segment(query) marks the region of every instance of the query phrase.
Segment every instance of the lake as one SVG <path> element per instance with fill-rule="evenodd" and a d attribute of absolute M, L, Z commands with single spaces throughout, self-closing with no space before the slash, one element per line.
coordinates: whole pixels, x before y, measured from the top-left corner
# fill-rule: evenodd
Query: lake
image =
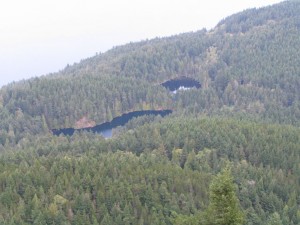
<path fill-rule="evenodd" d="M 201 83 L 196 80 L 192 78 L 186 77 L 179 77 L 167 81 L 161 84 L 163 86 L 168 89 L 172 92 L 175 93 L 179 90 L 187 90 L 191 88 L 197 88 L 197 89 L 201 87 Z"/>
<path fill-rule="evenodd" d="M 100 134 L 104 137 L 107 138 L 111 138 L 112 136 L 112 130 L 117 127 L 119 126 L 123 126 L 127 123 L 132 119 L 138 117 L 148 115 L 152 115 L 157 116 L 159 115 L 163 117 L 173 112 L 171 111 L 173 110 L 142 110 L 140 111 L 136 111 L 127 113 L 113 119 L 112 121 L 103 123 L 99 125 L 97 125 L 93 127 L 83 128 L 79 129 L 71 128 L 53 129 L 52 132 L 53 134 L 58 136 L 62 134 L 66 135 L 71 136 L 73 135 L 75 131 L 86 131 L 95 133 Z"/>

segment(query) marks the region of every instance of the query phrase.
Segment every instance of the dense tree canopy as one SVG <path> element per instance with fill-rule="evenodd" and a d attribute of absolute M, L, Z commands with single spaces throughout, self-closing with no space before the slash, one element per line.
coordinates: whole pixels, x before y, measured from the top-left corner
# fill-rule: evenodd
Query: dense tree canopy
<path fill-rule="evenodd" d="M 58 73 L 10 84 L 0 89 L 0 224 L 57 224 L 154 225 L 235 224 L 258 225 L 272 224 L 293 225 L 300 224 L 300 163 L 300 29 L 299 17 L 300 5 L 299 1 L 286 1 L 271 7 L 247 10 L 224 19 L 213 29 L 148 40 L 117 47 L 68 67 Z M 110 121 L 115 117 L 133 110 L 172 109 L 173 113 L 165 118 L 146 116 L 134 119 L 125 125 L 114 130 L 113 139 L 105 139 L 99 135 L 87 132 L 77 132 L 72 136 L 52 136 L 51 129 L 77 126 L 78 120 L 96 124 Z M 201 83 L 201 88 L 172 93 L 160 85 L 165 81 L 184 76 L 192 78 Z M 230 174 L 226 168 L 231 167 Z"/>

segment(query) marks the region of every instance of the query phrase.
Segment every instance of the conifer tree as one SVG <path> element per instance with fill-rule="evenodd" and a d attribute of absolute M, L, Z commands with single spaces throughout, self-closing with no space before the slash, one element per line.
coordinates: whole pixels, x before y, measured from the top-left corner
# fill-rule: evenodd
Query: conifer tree
<path fill-rule="evenodd" d="M 204 217 L 205 219 L 204 224 L 213 225 L 242 225 L 244 220 L 244 215 L 240 208 L 238 199 L 235 193 L 235 187 L 233 182 L 233 178 L 229 169 L 227 168 L 223 170 L 215 177 L 210 186 L 210 203 Z"/>

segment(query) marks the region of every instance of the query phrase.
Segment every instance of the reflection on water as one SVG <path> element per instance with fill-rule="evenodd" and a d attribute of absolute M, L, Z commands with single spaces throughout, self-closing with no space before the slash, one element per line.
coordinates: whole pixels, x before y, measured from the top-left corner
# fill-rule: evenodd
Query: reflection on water
<path fill-rule="evenodd" d="M 183 90 L 183 91 L 191 89 L 192 88 L 188 87 L 181 86 L 176 90 L 172 91 L 173 94 L 175 94 L 179 91 Z"/>
<path fill-rule="evenodd" d="M 99 133 L 105 138 L 111 138 L 112 136 L 112 129 L 106 129 L 108 130 L 104 130 Z M 98 133 L 97 131 L 96 133 Z"/>

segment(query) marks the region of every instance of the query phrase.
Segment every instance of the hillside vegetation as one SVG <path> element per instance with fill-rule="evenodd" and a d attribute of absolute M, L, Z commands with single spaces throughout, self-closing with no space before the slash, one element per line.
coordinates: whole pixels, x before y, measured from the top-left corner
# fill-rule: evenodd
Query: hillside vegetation
<path fill-rule="evenodd" d="M 279 4 L 258 9 L 249 9 L 224 19 L 212 30 L 205 30 L 139 42 L 117 47 L 67 67 L 60 72 L 7 85 L 0 89 L 0 224 L 137 224 L 141 225 L 202 224 L 293 225 L 300 224 L 300 26 L 300 1 L 286 1 Z M 107 140 L 98 135 L 86 132 L 76 133 L 72 136 L 52 136 L 51 129 L 75 127 L 83 118 L 99 125 L 132 110 L 173 109 L 172 115 L 164 118 L 151 116 L 136 118 L 117 130 L 113 138 Z M 174 95 L 160 84 L 168 80 L 183 76 L 190 77 L 200 82 L 201 88 L 178 92 Z M 229 190 L 231 214 L 236 220 L 226 223 L 226 213 L 222 214 L 217 206 L 225 204 L 218 196 L 227 186 Z"/>

